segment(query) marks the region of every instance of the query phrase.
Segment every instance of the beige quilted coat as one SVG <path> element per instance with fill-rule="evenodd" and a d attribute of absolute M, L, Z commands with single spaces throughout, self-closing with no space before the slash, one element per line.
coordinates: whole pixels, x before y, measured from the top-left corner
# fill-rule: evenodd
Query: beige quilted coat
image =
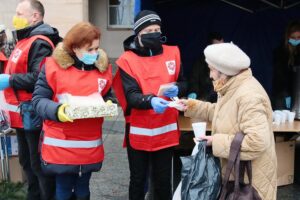
<path fill-rule="evenodd" d="M 229 79 L 227 83 L 222 87 L 218 94 L 219 96 L 217 103 L 213 104 L 196 100 L 187 100 L 188 108 L 184 116 L 202 119 L 204 121 L 212 121 L 213 144 L 212 142 L 213 154 L 221 159 L 223 177 L 224 176 L 231 143 L 235 134 L 241 130 L 245 135 L 241 149 L 241 160 L 252 160 L 253 185 L 263 200 L 276 200 L 277 184 L 277 160 L 275 150 L 275 146 L 274 137 L 272 129 L 272 110 L 268 96 L 263 88 L 257 80 L 253 77 L 250 68 Z"/>

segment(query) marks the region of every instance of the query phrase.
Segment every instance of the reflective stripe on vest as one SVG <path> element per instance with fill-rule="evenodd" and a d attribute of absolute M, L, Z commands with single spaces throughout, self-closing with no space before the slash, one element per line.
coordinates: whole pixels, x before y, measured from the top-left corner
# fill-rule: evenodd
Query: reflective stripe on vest
<path fill-rule="evenodd" d="M 56 147 L 73 148 L 95 148 L 103 144 L 101 139 L 87 141 L 69 140 L 64 140 L 60 139 L 52 138 L 46 136 L 44 139 L 43 143 L 47 145 L 56 146 Z"/>
<path fill-rule="evenodd" d="M 132 134 L 148 136 L 155 136 L 159 135 L 172 131 L 176 131 L 177 129 L 177 123 L 171 123 L 173 124 L 166 125 L 158 128 L 150 129 L 146 128 L 142 128 L 131 126 L 130 129 L 130 133 Z"/>

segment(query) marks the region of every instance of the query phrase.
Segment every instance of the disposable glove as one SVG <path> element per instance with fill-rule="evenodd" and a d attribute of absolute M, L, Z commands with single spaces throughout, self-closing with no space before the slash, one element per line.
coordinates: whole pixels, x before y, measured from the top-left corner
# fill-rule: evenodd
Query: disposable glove
<path fill-rule="evenodd" d="M 174 85 L 168 89 L 164 91 L 163 95 L 170 98 L 178 96 L 178 90 L 179 92 L 178 86 Z"/>
<path fill-rule="evenodd" d="M 59 106 L 57 114 L 58 118 L 60 122 L 73 122 L 73 120 L 68 117 L 65 113 L 65 108 L 69 106 L 68 104 L 63 104 Z"/>
<path fill-rule="evenodd" d="M 290 96 L 285 98 L 286 108 L 290 109 L 291 107 L 291 97 Z"/>
<path fill-rule="evenodd" d="M 153 108 L 156 113 L 163 113 L 168 106 L 168 104 L 169 102 L 161 98 L 157 97 L 153 97 L 151 100 L 151 104 Z"/>
<path fill-rule="evenodd" d="M 195 93 L 190 93 L 189 95 L 188 93 L 188 98 L 192 99 L 196 99 L 197 98 L 197 94 Z"/>
<path fill-rule="evenodd" d="M 3 90 L 9 87 L 9 81 L 10 75 L 6 74 L 0 74 L 0 90 Z"/>

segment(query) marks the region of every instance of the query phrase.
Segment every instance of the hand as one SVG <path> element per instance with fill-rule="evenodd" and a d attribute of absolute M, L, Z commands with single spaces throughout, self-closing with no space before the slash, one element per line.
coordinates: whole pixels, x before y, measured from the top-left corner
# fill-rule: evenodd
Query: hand
<path fill-rule="evenodd" d="M 10 75 L 6 74 L 0 74 L 0 89 L 1 91 L 9 87 L 9 83 Z"/>
<path fill-rule="evenodd" d="M 153 97 L 151 100 L 151 104 L 153 108 L 156 113 L 163 113 L 168 106 L 168 104 L 169 102 L 161 98 L 157 97 Z"/>
<path fill-rule="evenodd" d="M 182 105 L 182 107 L 183 109 L 181 110 L 185 112 L 188 108 L 187 103 L 188 100 L 184 99 L 180 99 L 176 102 L 181 105 Z"/>
<path fill-rule="evenodd" d="M 191 99 L 196 99 L 197 98 L 197 94 L 193 92 L 193 93 L 188 94 L 188 96 L 187 97 Z"/>
<path fill-rule="evenodd" d="M 197 141 L 206 140 L 207 142 L 207 146 L 212 146 L 213 136 L 199 136 L 201 137 L 194 139 Z"/>
<path fill-rule="evenodd" d="M 105 103 L 108 105 L 112 105 L 114 103 L 110 100 L 107 100 Z"/>
<path fill-rule="evenodd" d="M 177 85 L 174 85 L 168 89 L 164 91 L 163 95 L 170 98 L 175 97 L 179 96 L 178 95 L 179 90 Z"/>
<path fill-rule="evenodd" d="M 73 120 L 68 117 L 65 113 L 65 108 L 69 106 L 68 104 L 63 104 L 59 106 L 57 114 L 58 118 L 60 122 L 73 122 Z"/>

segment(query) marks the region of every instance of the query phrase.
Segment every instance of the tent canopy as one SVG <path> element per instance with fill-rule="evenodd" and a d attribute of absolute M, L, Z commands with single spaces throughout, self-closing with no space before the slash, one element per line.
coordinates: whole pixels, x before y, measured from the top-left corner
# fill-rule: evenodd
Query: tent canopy
<path fill-rule="evenodd" d="M 272 86 L 273 50 L 283 41 L 283 37 L 286 26 L 290 20 L 300 19 L 300 0 L 217 0 L 143 0 L 141 9 L 152 9 L 158 12 L 162 19 L 162 30 L 168 39 L 168 44 L 173 45 L 178 45 L 181 51 L 182 61 L 186 76 L 189 76 L 193 63 L 199 58 L 207 44 L 207 37 L 210 32 L 220 32 L 223 36 L 226 43 L 231 41 L 239 46 L 248 54 L 251 59 L 251 67 L 255 77 L 260 81 L 269 94 L 271 92 Z"/>

